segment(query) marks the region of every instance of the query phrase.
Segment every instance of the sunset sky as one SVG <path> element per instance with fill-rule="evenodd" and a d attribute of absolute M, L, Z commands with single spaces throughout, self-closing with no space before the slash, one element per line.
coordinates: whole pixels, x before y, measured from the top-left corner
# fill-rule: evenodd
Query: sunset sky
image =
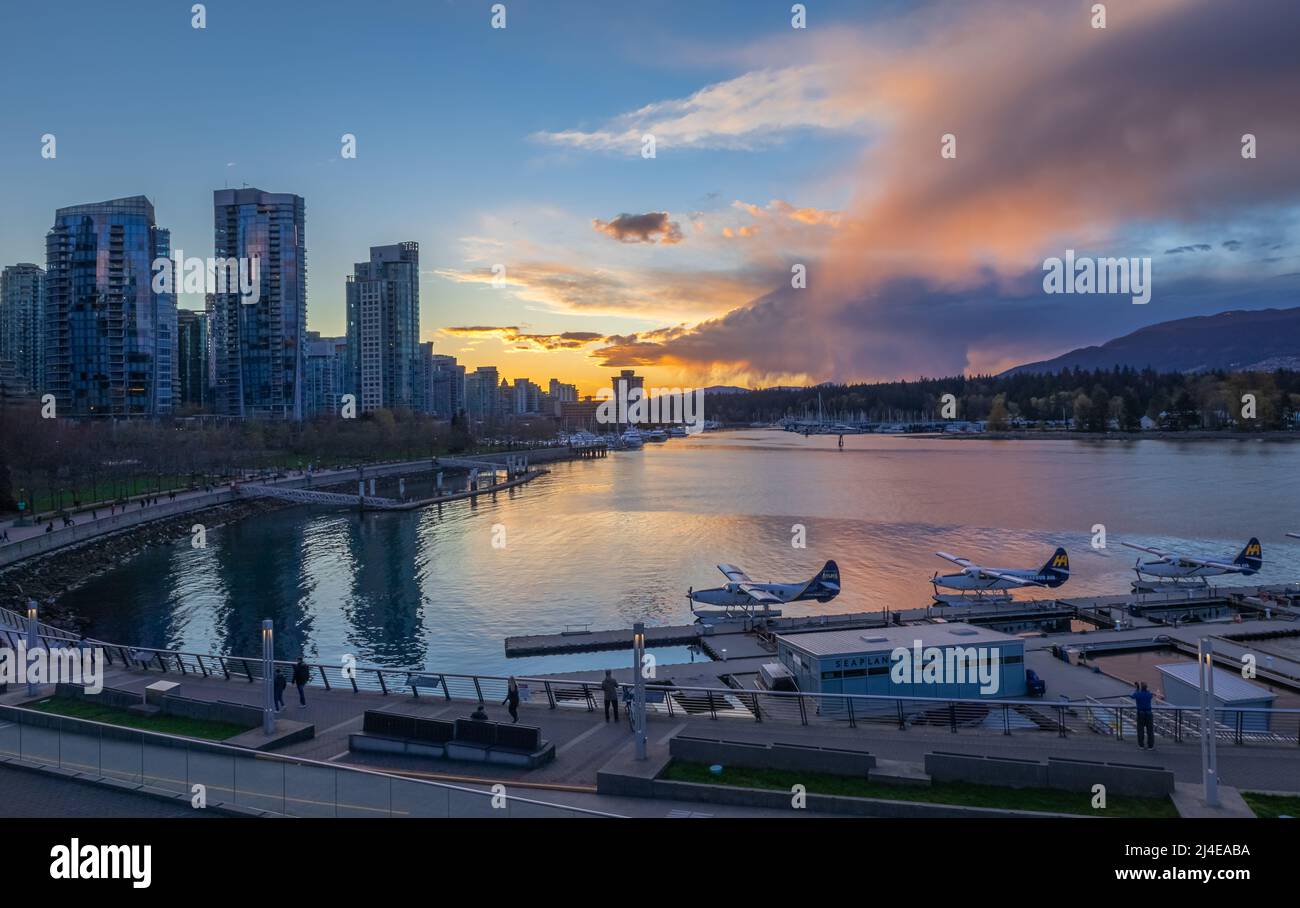
<path fill-rule="evenodd" d="M 791 2 L 585 2 L 506 0 L 507 28 L 491 29 L 491 2 L 208 2 L 206 30 L 191 28 L 190 2 L 4 4 L 0 28 L 9 38 L 0 66 L 0 264 L 44 260 L 44 236 L 59 206 L 145 193 L 186 255 L 212 254 L 212 189 L 243 184 L 306 197 L 310 327 L 327 335 L 344 333 L 344 278 L 371 246 L 415 239 L 421 246 L 422 337 L 471 366 L 496 364 L 504 377 L 576 381 L 585 392 L 608 385 L 610 370 L 633 366 L 654 385 L 773 384 L 928 376 L 999 369 L 1106 340 L 1152 322 L 1231 309 L 1300 305 L 1300 5 L 1293 0 L 1108 2 L 1106 29 L 1092 28 L 1092 2 L 807 2 L 807 29 L 791 29 Z M 1135 307 L 1126 296 L 1046 296 L 1042 260 L 1073 248 L 1079 255 L 1152 257 L 1152 302 Z M 342 134 L 357 136 L 357 159 L 339 156 Z M 41 159 L 42 134 L 57 136 L 57 159 Z M 806 265 L 807 289 L 790 288 L 792 265 Z M 956 159 L 940 157 L 942 135 L 956 136 Z M 1257 157 L 1241 157 L 1244 133 L 1256 136 Z M 655 135 L 656 157 L 642 157 L 644 134 Z"/>

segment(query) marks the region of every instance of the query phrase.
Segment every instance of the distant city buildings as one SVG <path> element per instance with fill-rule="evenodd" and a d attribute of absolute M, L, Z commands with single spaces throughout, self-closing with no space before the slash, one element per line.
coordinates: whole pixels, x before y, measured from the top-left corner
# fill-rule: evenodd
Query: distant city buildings
<path fill-rule="evenodd" d="M 501 415 L 500 396 L 498 384 L 498 369 L 493 366 L 480 366 L 472 373 L 468 373 L 465 377 L 466 414 L 472 424 L 492 425 L 496 423 Z"/>
<path fill-rule="evenodd" d="M 45 270 L 31 262 L 5 266 L 0 275 L 0 367 L 8 376 L 5 387 L 23 392 L 38 391 L 43 383 L 44 356 L 43 317 L 45 294 Z"/>
<path fill-rule="evenodd" d="M 456 358 L 452 356 L 435 354 L 433 342 L 426 342 L 419 345 L 417 356 L 417 374 L 415 400 L 415 409 L 438 418 L 450 420 L 454 416 L 463 412 L 465 408 L 465 367 L 457 364 Z"/>
<path fill-rule="evenodd" d="M 344 393 L 350 393 L 347 379 L 348 345 L 346 337 L 323 337 L 317 332 L 308 332 L 305 384 L 304 417 L 309 419 L 324 415 L 331 415 L 337 417 L 341 414 L 341 398 Z"/>
<path fill-rule="evenodd" d="M 209 341 L 206 312 L 177 309 L 177 371 L 179 379 L 179 407 L 188 412 L 205 412 L 211 404 L 211 393 L 209 359 Z"/>
<path fill-rule="evenodd" d="M 174 294 L 153 291 L 152 261 L 170 255 L 170 233 L 155 224 L 154 207 L 144 195 L 60 208 L 46 239 L 43 390 L 54 395 L 60 416 L 154 416 L 170 413 L 174 405 L 176 345 L 176 307 Z"/>
<path fill-rule="evenodd" d="M 419 389 L 419 245 L 413 241 L 370 248 L 370 261 L 356 264 L 346 283 L 349 384 L 356 390 L 360 412 L 369 412 L 382 408 L 417 409 L 426 394 Z"/>
<path fill-rule="evenodd" d="M 246 303 L 237 288 L 213 294 L 209 316 L 214 383 L 214 411 L 227 416 L 302 419 L 304 412 L 303 392 L 306 342 L 307 290 L 304 200 L 298 195 L 247 188 L 214 191 L 214 257 L 258 259 L 259 286 L 256 302 Z"/>

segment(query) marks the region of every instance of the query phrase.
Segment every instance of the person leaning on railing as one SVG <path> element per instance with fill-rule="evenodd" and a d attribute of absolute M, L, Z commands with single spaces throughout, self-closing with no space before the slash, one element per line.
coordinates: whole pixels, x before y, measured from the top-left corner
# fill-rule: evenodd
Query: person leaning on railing
<path fill-rule="evenodd" d="M 1153 750 L 1154 744 L 1153 703 L 1154 695 L 1148 690 L 1145 682 L 1135 683 L 1134 691 L 1128 695 L 1135 701 L 1137 722 L 1137 740 L 1140 750 L 1145 745 L 1146 749 Z"/>

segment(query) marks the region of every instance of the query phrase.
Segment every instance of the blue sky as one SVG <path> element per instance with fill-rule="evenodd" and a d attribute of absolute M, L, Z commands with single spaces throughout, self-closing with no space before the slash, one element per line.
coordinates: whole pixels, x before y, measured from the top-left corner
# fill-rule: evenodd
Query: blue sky
<path fill-rule="evenodd" d="M 719 334 L 712 322 L 783 285 L 790 261 L 856 261 L 853 225 L 872 223 L 867 201 L 898 182 L 872 160 L 873 149 L 906 134 L 908 108 L 930 88 L 928 67 L 962 85 L 961 67 L 927 48 L 959 5 L 880 3 L 809 2 L 809 29 L 791 30 L 789 2 L 601 3 L 507 0 L 507 29 L 490 28 L 491 2 L 325 2 L 302 4 L 218 0 L 206 4 L 207 28 L 192 29 L 189 2 L 6 4 L 0 26 L 9 39 L 0 62 L 0 260 L 44 262 L 44 235 L 58 206 L 143 193 L 186 254 L 211 254 L 211 190 L 245 184 L 306 197 L 310 326 L 327 334 L 343 332 L 344 277 L 372 245 L 415 239 L 421 244 L 423 337 L 472 364 L 493 362 L 509 376 L 558 376 L 595 388 L 612 367 L 632 362 L 671 379 L 853 378 L 970 368 L 978 356 L 924 360 L 931 340 L 914 336 L 918 357 L 874 367 L 872 344 L 848 344 L 831 377 L 795 357 L 771 367 L 724 351 L 761 345 L 765 336 Z M 1220 259 L 1232 225 L 1254 229 L 1259 192 L 1244 201 L 1213 198 L 1201 213 L 1171 205 L 1117 215 L 1068 242 L 1123 240 L 1127 247 L 1209 242 Z M 1107 338 L 1076 336 L 1078 310 L 1041 321 L 1007 357 L 1029 359 Z M 869 292 L 858 277 L 832 309 L 821 302 L 789 324 L 819 323 L 833 339 Z M 680 229 L 680 242 L 596 229 L 595 222 L 662 211 Z M 998 300 L 1017 306 L 1025 297 L 984 279 L 970 283 L 973 314 L 996 319 Z M 647 123 L 671 128 L 651 161 L 609 137 Z M 1260 239 L 1260 249 L 1291 242 L 1294 185 L 1272 201 L 1275 229 Z M 959 255 L 982 264 L 989 255 L 1003 274 L 1033 274 L 1032 257 L 1008 264 L 1004 246 L 962 248 Z M 1113 327 L 1194 313 L 1192 307 L 1115 313 Z M 1246 294 L 1245 305 L 1273 304 L 1287 296 L 1272 286 Z M 513 283 L 496 290 L 482 280 L 492 264 L 503 263 Z M 995 41 L 1021 27 L 1013 17 L 983 25 Z M 1076 25 L 1083 5 L 1064 0 L 1047 6 Z M 805 122 L 773 122 L 789 112 L 787 93 L 809 112 Z M 41 159 L 40 136 L 57 136 L 58 158 Z M 356 160 L 338 154 L 343 133 L 357 136 Z M 680 103 L 712 88 L 721 97 L 685 107 Z M 1116 41 L 1139 26 L 1120 20 L 1110 27 Z M 868 228 L 856 241 L 874 250 L 881 242 Z M 1025 220 L 1040 217 L 1042 204 L 1026 203 Z M 888 50 L 888 68 L 870 68 Z M 604 344 L 619 355 L 593 355 Z"/>

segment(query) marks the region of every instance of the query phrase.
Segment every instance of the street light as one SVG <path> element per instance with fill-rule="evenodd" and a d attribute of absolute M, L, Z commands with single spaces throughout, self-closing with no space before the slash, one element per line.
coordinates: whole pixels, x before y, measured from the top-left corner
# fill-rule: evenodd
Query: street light
<path fill-rule="evenodd" d="M 647 760 L 646 722 L 646 699 L 644 669 L 645 642 L 644 623 L 636 622 L 633 627 L 634 677 L 634 692 L 632 716 L 635 735 L 636 760 Z"/>
<path fill-rule="evenodd" d="M 1201 716 L 1201 752 L 1205 803 L 1207 807 L 1219 807 L 1217 787 L 1217 757 L 1214 709 L 1213 646 L 1212 639 L 1200 638 L 1198 650 L 1199 678 L 1199 697 Z"/>
<path fill-rule="evenodd" d="M 38 648 L 38 619 L 39 611 L 37 601 L 33 598 L 29 598 L 27 612 L 27 657 L 30 658 L 30 654 Z M 33 697 L 39 695 L 39 685 L 32 680 L 29 673 L 27 689 L 28 696 Z"/>
<path fill-rule="evenodd" d="M 265 735 L 270 736 L 275 732 L 275 721 L 273 636 L 273 622 L 269 619 L 265 619 L 262 623 L 263 676 L 264 698 L 263 721 L 263 730 Z"/>

